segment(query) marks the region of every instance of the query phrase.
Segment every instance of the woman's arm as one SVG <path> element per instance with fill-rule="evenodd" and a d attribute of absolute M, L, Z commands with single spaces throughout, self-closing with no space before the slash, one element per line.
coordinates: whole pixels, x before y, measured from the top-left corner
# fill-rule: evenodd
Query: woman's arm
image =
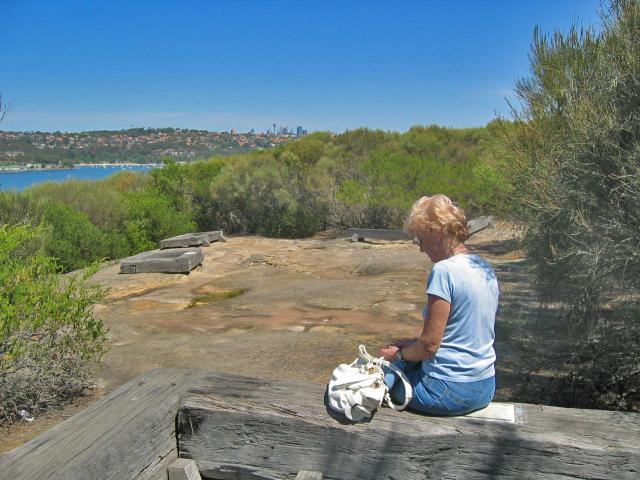
<path fill-rule="evenodd" d="M 435 355 L 441 343 L 451 308 L 450 303 L 439 297 L 433 295 L 429 295 L 428 302 L 428 317 L 425 319 L 422 334 L 414 343 L 402 348 L 402 355 L 405 360 L 410 361 L 420 361 Z M 394 361 L 400 348 L 394 345 L 381 349 L 380 353 L 387 361 Z"/>
<path fill-rule="evenodd" d="M 385 344 L 385 348 L 391 346 L 395 346 L 399 348 L 400 349 L 404 348 L 413 343 L 418 339 L 414 337 L 414 338 L 403 339 Z"/>

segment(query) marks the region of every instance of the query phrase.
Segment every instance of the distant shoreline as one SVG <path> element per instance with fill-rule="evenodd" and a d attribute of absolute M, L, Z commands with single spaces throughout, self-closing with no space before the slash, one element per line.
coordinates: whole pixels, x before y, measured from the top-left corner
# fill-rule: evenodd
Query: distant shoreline
<path fill-rule="evenodd" d="M 121 163 L 79 163 L 72 166 L 51 166 L 27 168 L 23 167 L 4 167 L 0 166 L 0 173 L 19 173 L 41 171 L 56 171 L 73 170 L 78 167 L 100 167 L 104 168 L 113 167 L 127 167 L 140 166 L 153 167 L 158 168 L 162 166 L 162 163 L 138 163 L 125 162 Z"/>

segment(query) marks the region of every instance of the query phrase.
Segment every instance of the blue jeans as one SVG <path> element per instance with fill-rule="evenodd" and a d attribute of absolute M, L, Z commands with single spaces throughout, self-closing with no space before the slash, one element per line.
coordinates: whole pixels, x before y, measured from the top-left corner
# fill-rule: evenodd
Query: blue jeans
<path fill-rule="evenodd" d="M 393 365 L 404 371 L 413 389 L 413 397 L 409 405 L 410 409 L 423 413 L 450 416 L 466 414 L 485 407 L 490 403 L 495 392 L 495 377 L 491 377 L 484 380 L 469 382 L 457 382 L 430 377 L 422 372 L 421 362 L 397 362 Z M 385 368 L 385 383 L 390 391 L 394 403 L 403 403 L 405 396 L 404 384 L 392 370 Z"/>

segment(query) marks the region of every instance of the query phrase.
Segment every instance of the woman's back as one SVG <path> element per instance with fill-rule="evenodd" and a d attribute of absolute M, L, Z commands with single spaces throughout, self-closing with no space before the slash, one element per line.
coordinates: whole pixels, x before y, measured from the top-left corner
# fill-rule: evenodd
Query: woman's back
<path fill-rule="evenodd" d="M 424 360 L 422 368 L 426 374 L 432 377 L 459 382 L 466 382 L 482 380 L 494 375 L 495 352 L 493 348 L 495 318 L 498 306 L 499 293 L 497 280 L 494 271 L 486 262 L 476 255 L 470 254 L 458 254 L 434 264 L 427 285 L 427 293 L 442 298 L 451 304 L 451 310 L 440 347 L 435 356 Z"/>

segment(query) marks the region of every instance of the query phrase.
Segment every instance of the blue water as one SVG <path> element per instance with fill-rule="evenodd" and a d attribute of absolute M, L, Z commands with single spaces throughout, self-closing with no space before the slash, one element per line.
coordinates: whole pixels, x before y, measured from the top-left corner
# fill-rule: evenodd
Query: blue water
<path fill-rule="evenodd" d="M 109 166 L 105 167 L 97 166 L 84 166 L 71 169 L 44 170 L 7 173 L 4 172 L 0 173 L 0 190 L 23 190 L 35 184 L 43 182 L 52 181 L 58 182 L 71 179 L 90 180 L 97 180 L 105 178 L 110 175 L 123 170 L 136 171 L 147 171 L 156 167 L 149 165 L 138 165 L 134 166 Z"/>

